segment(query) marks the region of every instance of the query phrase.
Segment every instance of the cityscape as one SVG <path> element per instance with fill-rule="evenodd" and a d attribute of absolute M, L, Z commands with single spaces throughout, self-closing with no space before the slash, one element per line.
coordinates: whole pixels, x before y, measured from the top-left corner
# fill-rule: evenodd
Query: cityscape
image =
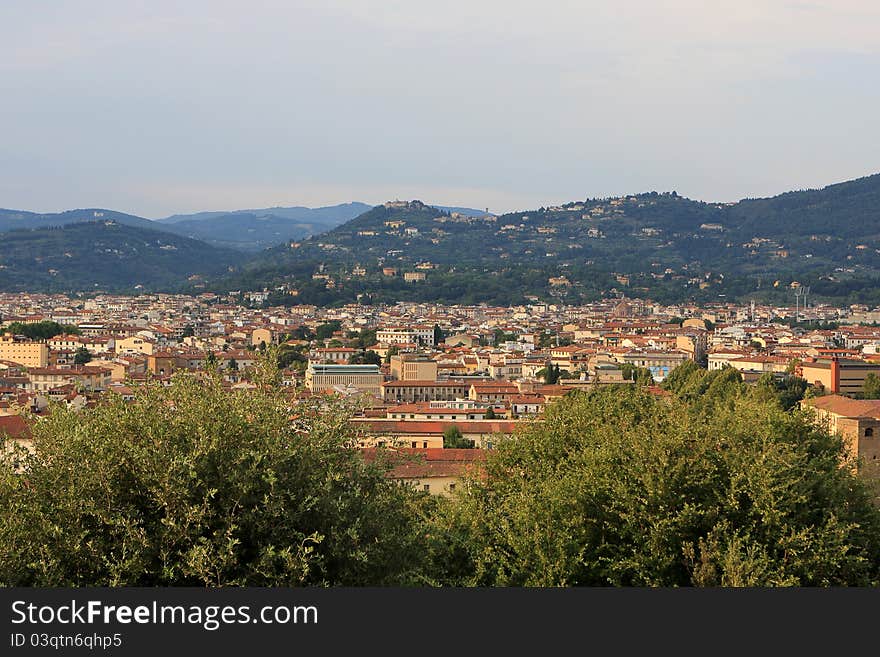
<path fill-rule="evenodd" d="M 323 651 L 414 649 L 430 622 L 443 618 L 460 636 L 522 651 L 527 630 L 540 640 L 607 632 L 616 651 L 635 634 L 608 621 L 642 618 L 650 651 L 666 637 L 677 649 L 791 624 L 869 626 L 870 604 L 818 604 L 808 596 L 764 611 L 760 598 L 727 598 L 726 589 L 880 588 L 880 91 L 880 4 L 863 0 L 716 3 L 585 0 L 400 2 L 335 0 L 140 2 L 0 2 L 0 593 L 11 650 L 32 647 L 183 651 L 175 636 L 189 634 L 196 650 L 238 654 L 262 645 Z M 734 611 L 671 593 L 687 587 L 714 590 Z M 712 637 L 682 637 L 668 630 L 683 619 Z M 599 588 L 627 589 L 626 598 L 592 597 Z"/>
<path fill-rule="evenodd" d="M 805 381 L 818 399 L 817 406 L 850 441 L 853 454 L 871 464 L 880 452 L 864 431 L 880 424 L 880 401 L 855 404 L 849 397 L 864 397 L 874 377 L 880 377 L 880 309 L 807 304 L 802 290 L 792 288 L 793 307 L 735 303 L 658 305 L 636 298 L 614 298 L 583 306 L 540 303 L 510 307 L 452 306 L 400 302 L 392 305 L 347 305 L 336 308 L 265 306 L 270 290 L 229 294 L 112 296 L 0 295 L 3 335 L 0 339 L 0 430 L 27 446 L 30 425 L 56 401 L 74 409 L 89 409 L 109 394 L 133 401 L 135 388 L 149 383 L 169 384 L 175 374 L 198 376 L 213 368 L 221 374 L 226 388 L 244 393 L 255 388 L 254 368 L 269 349 L 279 368 L 280 381 L 292 406 L 326 395 L 350 400 L 359 447 L 422 450 L 427 459 L 419 469 L 410 464 L 400 470 L 400 479 L 431 494 L 448 495 L 470 463 L 500 439 L 515 435 L 519 423 L 541 421 L 545 408 L 568 394 L 608 385 L 645 385 L 653 394 L 668 394 L 660 385 L 686 361 L 713 372 L 729 367 L 750 385 L 767 376 L 781 383 L 795 378 Z"/>

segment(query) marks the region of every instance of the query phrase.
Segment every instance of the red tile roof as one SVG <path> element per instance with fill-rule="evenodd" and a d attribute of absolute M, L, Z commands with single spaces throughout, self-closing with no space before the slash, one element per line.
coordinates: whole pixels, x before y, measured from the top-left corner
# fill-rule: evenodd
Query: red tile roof
<path fill-rule="evenodd" d="M 380 455 L 389 458 L 393 467 L 388 473 L 389 478 L 402 479 L 418 479 L 434 477 L 456 477 L 461 476 L 471 469 L 479 466 L 486 458 L 485 450 L 477 449 L 444 449 L 440 448 L 412 449 L 408 448 L 398 449 L 384 448 L 380 451 L 375 448 L 367 448 L 362 450 L 365 460 L 371 462 L 376 460 Z"/>
<path fill-rule="evenodd" d="M 10 416 L 0 416 L 0 437 L 7 436 L 11 438 L 29 438 L 31 434 L 31 430 L 26 420 L 22 417 L 18 415 L 12 415 Z"/>
<path fill-rule="evenodd" d="M 858 400 L 839 395 L 824 395 L 826 396 L 817 397 L 804 400 L 804 404 L 843 417 L 865 417 L 880 418 L 880 400 Z"/>
<path fill-rule="evenodd" d="M 371 418 L 353 422 L 354 426 L 363 426 L 373 433 L 441 435 L 445 429 L 451 426 L 457 426 L 463 433 L 468 434 L 478 433 L 483 434 L 512 434 L 518 423 L 511 421 L 496 421 L 486 420 L 464 421 L 430 420 L 387 420 Z"/>

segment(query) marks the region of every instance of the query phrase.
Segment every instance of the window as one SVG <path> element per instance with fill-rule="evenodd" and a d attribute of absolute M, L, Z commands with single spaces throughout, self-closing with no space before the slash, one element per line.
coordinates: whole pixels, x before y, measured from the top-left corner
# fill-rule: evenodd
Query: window
<path fill-rule="evenodd" d="M 427 448 L 428 446 L 428 442 L 426 441 L 424 442 L 423 443 L 423 448 Z"/>
<path fill-rule="evenodd" d="M 430 492 L 430 484 L 424 484 L 423 486 L 423 490 L 426 492 Z"/>
<path fill-rule="evenodd" d="M 448 487 L 448 489 L 451 493 L 452 492 L 455 490 L 456 486 L 456 484 L 454 483 L 450 483 Z"/>
<path fill-rule="evenodd" d="M 866 428 L 864 433 L 865 437 L 873 437 L 874 432 L 874 428 L 868 427 L 870 428 Z"/>

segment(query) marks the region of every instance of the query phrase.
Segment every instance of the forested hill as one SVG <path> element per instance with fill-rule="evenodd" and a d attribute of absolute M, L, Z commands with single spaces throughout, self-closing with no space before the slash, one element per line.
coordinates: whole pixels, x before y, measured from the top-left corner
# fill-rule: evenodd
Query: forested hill
<path fill-rule="evenodd" d="M 766 199 L 745 199 L 728 208 L 729 223 L 741 232 L 786 237 L 822 235 L 840 239 L 852 238 L 865 239 L 880 237 L 880 173 L 867 177 L 828 186 L 822 189 L 790 192 Z"/>
<path fill-rule="evenodd" d="M 213 247 L 202 242 L 153 230 L 146 230 L 110 221 L 71 223 L 61 227 L 7 232 L 0 236 L 0 291 L 31 291 L 60 292 L 101 290 L 127 292 L 162 290 L 193 291 L 230 270 L 243 257 L 237 252 Z"/>
<path fill-rule="evenodd" d="M 812 286 L 815 297 L 880 303 L 880 174 L 818 190 L 792 192 L 768 199 L 747 199 L 734 204 L 697 202 L 672 192 L 586 200 L 502 215 L 472 216 L 444 211 L 418 202 L 383 204 L 322 235 L 271 249 L 249 262 L 235 278 L 235 286 L 286 284 L 297 291 L 295 301 L 328 303 L 358 299 L 419 299 L 455 302 L 481 301 L 516 304 L 531 296 L 575 303 L 611 293 L 673 301 L 726 298 L 787 298 L 792 282 Z M 425 272 L 426 281 L 403 281 L 406 272 Z"/>
<path fill-rule="evenodd" d="M 98 208 L 68 210 L 56 213 L 37 213 L 19 210 L 0 209 L 0 233 L 12 230 L 45 228 L 56 227 L 73 223 L 100 221 L 113 221 L 117 223 L 146 229 L 161 230 L 161 227 L 148 219 L 116 211 Z"/>

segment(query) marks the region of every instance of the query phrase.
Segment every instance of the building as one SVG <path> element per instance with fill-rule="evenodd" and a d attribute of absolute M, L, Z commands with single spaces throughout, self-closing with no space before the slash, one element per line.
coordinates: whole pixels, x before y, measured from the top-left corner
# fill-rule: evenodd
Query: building
<path fill-rule="evenodd" d="M 689 359 L 688 354 L 681 352 L 627 352 L 619 360 L 624 363 L 628 363 L 640 367 L 649 369 L 655 381 L 661 382 L 667 378 L 672 371 L 682 363 Z"/>
<path fill-rule="evenodd" d="M 139 335 L 135 335 L 130 337 L 122 339 L 116 341 L 115 347 L 117 355 L 130 354 L 135 354 L 152 355 L 156 350 L 156 341 Z"/>
<path fill-rule="evenodd" d="M 28 371 L 28 390 L 35 392 L 45 392 L 62 386 L 71 385 L 90 391 L 105 390 L 111 382 L 111 370 L 100 367 L 86 367 L 88 366 L 62 369 L 54 368 L 33 368 Z"/>
<path fill-rule="evenodd" d="M 382 397 L 385 402 L 408 403 L 438 401 L 451 401 L 467 397 L 471 383 L 454 381 L 418 380 L 408 381 L 390 381 L 382 384 Z"/>
<path fill-rule="evenodd" d="M 433 328 L 404 328 L 391 327 L 387 328 L 382 328 L 377 331 L 376 338 L 378 342 L 386 345 L 415 343 L 430 346 L 434 346 L 434 333 Z"/>
<path fill-rule="evenodd" d="M 821 385 L 826 391 L 837 394 L 857 394 L 863 392 L 865 379 L 870 372 L 880 376 L 880 364 L 870 363 L 860 360 L 837 358 L 823 359 L 821 358 L 803 362 L 798 369 L 798 374 L 809 383 L 815 385 Z"/>
<path fill-rule="evenodd" d="M 425 272 L 421 271 L 415 272 L 404 272 L 404 281 L 409 282 L 426 281 L 426 276 Z"/>
<path fill-rule="evenodd" d="M 382 397 L 382 385 L 384 378 L 378 365 L 341 365 L 312 363 L 307 367 L 305 383 L 308 389 L 313 392 L 317 392 L 336 387 L 351 387 L 380 398 Z"/>
<path fill-rule="evenodd" d="M 443 448 L 444 432 L 453 427 L 457 427 L 465 440 L 469 440 L 475 448 L 492 448 L 499 438 L 512 435 L 519 422 L 507 420 L 490 420 L 459 422 L 436 420 L 431 421 L 409 420 L 394 420 L 367 418 L 352 420 L 351 424 L 361 430 L 359 441 L 360 447 L 398 447 L 421 448 Z"/>
<path fill-rule="evenodd" d="M 8 333 L 0 336 L 0 360 L 9 361 L 30 368 L 42 368 L 47 367 L 49 360 L 49 348 L 46 343 L 21 340 L 16 339 L 13 335 Z"/>
<path fill-rule="evenodd" d="M 393 459 L 393 466 L 388 472 L 387 477 L 419 490 L 435 495 L 447 496 L 452 494 L 462 476 L 478 467 L 485 459 L 485 451 L 478 449 L 462 449 L 411 448 L 380 452 L 384 457 Z M 363 452 L 365 459 L 372 461 L 378 457 L 378 450 L 366 448 Z"/>
<path fill-rule="evenodd" d="M 817 421 L 821 423 L 827 423 L 827 428 L 833 433 L 840 434 L 844 439 L 850 456 L 861 460 L 861 470 L 875 475 L 880 473 L 880 400 L 857 400 L 839 395 L 827 395 L 803 400 L 802 406 L 816 411 Z"/>
<path fill-rule="evenodd" d="M 390 372 L 393 379 L 404 381 L 436 381 L 438 377 L 438 363 L 426 356 L 415 354 L 398 354 L 390 358 Z"/>
<path fill-rule="evenodd" d="M 343 364 L 347 364 L 352 357 L 360 353 L 360 350 L 346 347 L 331 347 L 327 348 L 316 348 L 311 350 L 309 356 L 309 361 L 317 363 Z"/>

